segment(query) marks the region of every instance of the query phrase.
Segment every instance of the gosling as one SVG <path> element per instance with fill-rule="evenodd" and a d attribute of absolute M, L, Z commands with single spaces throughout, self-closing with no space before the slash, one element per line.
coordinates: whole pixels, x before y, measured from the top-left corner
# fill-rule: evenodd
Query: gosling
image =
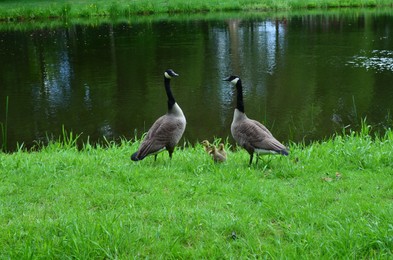
<path fill-rule="evenodd" d="M 205 152 L 207 152 L 209 154 L 212 150 L 212 148 L 210 142 L 208 140 L 204 140 L 203 139 L 202 144 L 204 147 Z"/>
<path fill-rule="evenodd" d="M 227 154 L 225 150 L 224 145 L 223 143 L 220 143 L 218 149 L 218 153 L 219 153 L 225 157 L 226 159 L 227 155 Z"/>
<path fill-rule="evenodd" d="M 213 145 L 212 144 L 212 149 L 209 153 L 212 157 L 214 161 L 214 162 L 219 163 L 225 162 L 226 160 L 226 156 L 222 155 L 224 154 L 219 153 L 219 149 L 218 151 L 217 148 Z"/>

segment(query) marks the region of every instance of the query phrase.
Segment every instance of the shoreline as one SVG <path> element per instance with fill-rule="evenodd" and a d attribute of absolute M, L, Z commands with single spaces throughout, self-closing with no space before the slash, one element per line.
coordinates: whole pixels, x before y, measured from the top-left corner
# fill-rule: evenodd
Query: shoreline
<path fill-rule="evenodd" d="M 322 2 L 306 0 L 304 1 L 288 0 L 283 2 L 272 1 L 242 0 L 238 1 L 230 0 L 223 2 L 219 2 L 203 0 L 185 3 L 180 0 L 172 0 L 164 2 L 160 1 L 120 1 L 109 3 L 103 0 L 77 2 L 79 1 L 71 0 L 64 2 L 58 1 L 44 2 L 37 0 L 26 3 L 22 0 L 15 2 L 6 2 L 0 3 L 0 22 L 13 22 L 36 21 L 42 20 L 46 21 L 59 20 L 66 20 L 76 18 L 95 18 L 147 16 L 165 14 L 171 15 L 176 14 L 196 14 L 222 12 L 268 12 L 289 11 L 304 10 L 302 11 L 315 10 L 323 10 L 341 8 L 378 8 L 393 7 L 393 2 L 385 0 L 375 1 L 370 0 L 362 1 L 348 1 L 343 3 L 332 0 Z"/>

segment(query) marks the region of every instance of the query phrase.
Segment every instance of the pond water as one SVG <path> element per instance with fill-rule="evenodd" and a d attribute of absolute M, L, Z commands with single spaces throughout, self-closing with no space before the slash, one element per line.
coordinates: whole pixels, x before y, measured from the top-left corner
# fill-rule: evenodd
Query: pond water
<path fill-rule="evenodd" d="M 245 109 L 248 116 L 264 123 L 281 142 L 323 139 L 345 128 L 357 129 L 362 118 L 367 117 L 367 122 L 377 127 L 392 127 L 390 112 L 393 108 L 393 11 L 347 10 L 323 14 L 251 15 L 235 15 L 224 18 L 172 18 L 85 25 L 70 25 L 47 29 L 0 30 L 0 122 L 4 124 L 6 120 L 5 98 L 9 97 L 8 116 L 8 148 L 13 149 L 17 142 L 30 146 L 37 140 L 46 140 L 48 136 L 60 137 L 63 124 L 65 129 L 93 142 L 103 138 L 111 139 L 140 137 L 158 117 L 166 112 L 166 97 L 163 85 L 163 71 L 170 67 L 181 76 L 172 81 L 172 90 L 187 119 L 187 127 L 183 139 L 194 142 L 215 137 L 228 138 L 231 143 L 230 129 L 235 103 L 234 90 L 221 79 L 233 73 L 243 78 Z"/>

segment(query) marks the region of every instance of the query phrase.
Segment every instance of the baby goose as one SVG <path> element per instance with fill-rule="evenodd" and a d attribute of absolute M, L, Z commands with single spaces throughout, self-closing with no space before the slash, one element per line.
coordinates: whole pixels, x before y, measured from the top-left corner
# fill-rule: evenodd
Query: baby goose
<path fill-rule="evenodd" d="M 219 163 L 227 161 L 226 160 L 226 156 L 222 155 L 217 149 L 214 145 L 212 145 L 212 149 L 209 153 L 213 158 L 214 162 L 219 162 Z"/>
<path fill-rule="evenodd" d="M 226 159 L 227 155 L 227 154 L 225 150 L 224 145 L 225 144 L 221 143 L 219 144 L 218 153 L 219 153 L 225 157 Z"/>
<path fill-rule="evenodd" d="M 211 153 L 209 152 L 213 150 L 212 149 L 211 145 L 208 140 L 203 140 L 202 143 L 203 147 L 204 145 L 204 149 L 207 153 Z"/>

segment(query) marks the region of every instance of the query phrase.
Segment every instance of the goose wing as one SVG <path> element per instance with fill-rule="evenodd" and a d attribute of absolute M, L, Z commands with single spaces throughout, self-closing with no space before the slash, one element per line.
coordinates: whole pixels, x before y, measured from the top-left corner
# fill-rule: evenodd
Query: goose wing
<path fill-rule="evenodd" d="M 277 152 L 281 153 L 286 150 L 286 147 L 279 142 L 264 125 L 255 120 L 250 119 L 246 119 L 234 127 L 234 137 L 238 143 L 242 146 L 248 151 L 253 151 L 257 149 Z"/>
<path fill-rule="evenodd" d="M 271 135 L 272 136 L 271 132 L 261 123 L 255 120 L 251 119 L 249 119 L 249 121 L 256 125 L 258 127 L 264 132 L 268 135 Z"/>
<path fill-rule="evenodd" d="M 137 153 L 137 158 L 142 159 L 148 155 L 157 153 L 164 149 L 168 146 L 175 146 L 181 137 L 184 131 L 184 127 L 182 128 L 181 124 L 172 118 L 168 115 L 165 115 L 158 118 L 149 130 L 145 138 L 141 144 Z"/>

